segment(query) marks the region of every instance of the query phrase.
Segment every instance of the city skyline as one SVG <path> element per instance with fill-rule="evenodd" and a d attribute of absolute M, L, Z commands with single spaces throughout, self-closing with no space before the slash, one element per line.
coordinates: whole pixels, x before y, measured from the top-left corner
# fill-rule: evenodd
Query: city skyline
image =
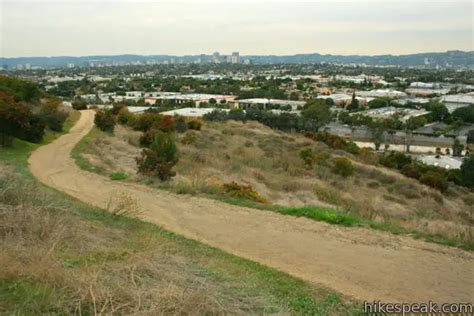
<path fill-rule="evenodd" d="M 455 2 L 418 0 L 414 1 L 373 0 L 288 2 L 276 1 L 232 1 L 224 3 L 209 1 L 192 2 L 144 1 L 137 3 L 126 1 L 18 1 L 2 0 L 0 6 L 1 13 L 0 46 L 1 57 L 64 56 L 118 55 L 125 54 L 152 55 L 190 55 L 203 54 L 210 55 L 217 51 L 227 54 L 237 51 L 242 55 L 288 55 L 310 53 L 341 55 L 400 55 L 425 52 L 442 52 L 450 50 L 473 51 L 473 35 L 472 2 L 463 0 Z"/>

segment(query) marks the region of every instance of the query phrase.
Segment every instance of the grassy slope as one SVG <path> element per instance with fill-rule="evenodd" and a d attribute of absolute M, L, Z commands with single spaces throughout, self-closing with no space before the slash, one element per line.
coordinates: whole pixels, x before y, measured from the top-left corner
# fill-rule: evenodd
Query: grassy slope
<path fill-rule="evenodd" d="M 0 226 L 2 249 L 0 256 L 1 265 L 9 268 L 0 273 L 0 313 L 30 314 L 51 313 L 68 314 L 73 312 L 92 313 L 103 308 L 105 313 L 116 312 L 122 313 L 143 312 L 212 314 L 217 313 L 259 313 L 292 312 L 296 314 L 342 314 L 355 313 L 354 305 L 335 294 L 323 289 L 317 289 L 304 282 L 282 273 L 179 236 L 151 224 L 127 217 L 108 214 L 39 184 L 27 175 L 27 156 L 37 145 L 17 141 L 12 149 L 0 149 L 0 165 L 8 165 L 17 171 L 16 175 L 0 174 L 0 214 L 6 224 Z"/>
<path fill-rule="evenodd" d="M 284 207 L 277 205 L 273 205 L 258 203 L 245 199 L 225 196 L 222 192 L 214 190 L 209 190 L 206 192 L 201 192 L 189 186 L 168 187 L 167 185 L 158 184 L 154 185 L 161 189 L 168 189 L 180 194 L 203 194 L 207 197 L 220 200 L 227 203 L 255 209 L 260 209 L 277 212 L 284 215 L 309 218 L 313 220 L 322 221 L 331 224 L 346 226 L 350 227 L 361 226 L 389 232 L 395 234 L 399 234 L 410 235 L 415 238 L 419 238 L 429 242 L 461 248 L 467 250 L 474 250 L 474 241 L 466 239 L 449 238 L 440 234 L 434 234 L 414 229 L 406 228 L 393 221 L 388 220 L 382 221 L 377 221 L 363 217 L 354 212 L 312 206 L 298 207 Z M 90 146 L 90 142 L 103 138 L 105 134 L 95 128 L 79 142 L 73 150 L 72 155 L 79 167 L 85 170 L 98 173 L 107 176 L 113 176 L 113 174 L 108 174 L 107 170 L 93 165 L 81 155 L 85 152 L 89 153 L 94 153 L 94 146 Z"/>

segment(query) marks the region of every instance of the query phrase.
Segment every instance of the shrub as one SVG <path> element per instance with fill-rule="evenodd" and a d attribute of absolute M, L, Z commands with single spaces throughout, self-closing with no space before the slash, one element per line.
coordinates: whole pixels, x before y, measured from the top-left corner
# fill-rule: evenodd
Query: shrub
<path fill-rule="evenodd" d="M 176 120 L 176 131 L 180 133 L 183 133 L 187 131 L 188 127 L 184 118 L 185 117 L 179 116 Z"/>
<path fill-rule="evenodd" d="M 175 131 L 176 127 L 176 123 L 173 117 L 171 116 L 165 115 L 167 116 L 162 116 L 160 120 L 159 118 L 159 121 L 154 124 L 153 124 L 152 128 L 156 128 L 166 133 L 167 133 Z"/>
<path fill-rule="evenodd" d="M 230 183 L 225 183 L 223 186 L 224 191 L 231 196 L 241 198 L 248 199 L 257 202 L 262 203 L 266 203 L 266 199 L 260 195 L 255 191 L 253 189 L 250 185 L 238 184 L 237 182 L 233 181 Z"/>
<path fill-rule="evenodd" d="M 142 149 L 141 156 L 136 158 L 138 169 L 138 173 L 147 175 L 156 176 L 161 180 L 164 181 L 168 180 L 176 174 L 172 169 L 178 160 L 177 153 L 177 149 L 173 138 L 171 134 L 165 133 L 159 130 L 156 130 L 153 141 L 149 148 Z"/>
<path fill-rule="evenodd" d="M 331 148 L 336 149 L 346 149 L 347 147 L 347 142 L 342 138 L 336 135 L 331 134 L 327 132 L 318 132 L 314 135 L 314 139 L 317 141 L 323 142 Z"/>
<path fill-rule="evenodd" d="M 13 97 L 3 92 L 0 92 L 0 145 L 4 147 L 11 146 L 13 139 L 16 135 L 18 138 L 23 130 L 29 127 L 30 115 L 30 110 L 25 104 L 14 101 Z"/>
<path fill-rule="evenodd" d="M 419 169 L 418 167 L 417 169 L 417 165 L 411 164 L 407 164 L 403 166 L 401 171 L 403 175 L 407 176 L 408 177 L 416 179 L 420 179 L 421 175 L 422 175 Z"/>
<path fill-rule="evenodd" d="M 139 141 L 139 145 L 143 147 L 149 147 L 153 141 L 154 138 L 156 133 L 156 129 L 151 129 L 141 134 Z"/>
<path fill-rule="evenodd" d="M 39 116 L 35 115 L 31 115 L 29 121 L 29 123 L 27 127 L 23 129 L 19 135 L 20 138 L 30 142 L 36 143 L 40 143 L 42 140 L 44 136 L 45 125 L 43 121 Z"/>
<path fill-rule="evenodd" d="M 202 124 L 203 123 L 199 120 L 197 119 L 193 119 L 189 121 L 188 120 L 187 126 L 189 129 L 196 130 L 201 130 Z"/>
<path fill-rule="evenodd" d="M 379 161 L 381 164 L 389 168 L 397 169 L 401 169 L 406 165 L 410 164 L 412 161 L 411 157 L 399 152 L 390 152 L 390 154 L 382 156 Z"/>
<path fill-rule="evenodd" d="M 62 131 L 63 125 L 68 115 L 68 114 L 59 110 L 61 103 L 60 99 L 52 98 L 48 98 L 43 101 L 39 111 L 39 115 L 42 120 L 47 127 L 52 130 L 58 132 Z"/>
<path fill-rule="evenodd" d="M 314 154 L 311 148 L 305 148 L 300 151 L 300 158 L 303 159 L 303 160 L 307 167 L 312 167 L 314 162 Z"/>
<path fill-rule="evenodd" d="M 328 153 L 325 152 L 321 152 L 314 155 L 314 162 L 318 165 L 322 166 L 327 165 L 327 160 L 328 160 L 330 156 Z"/>
<path fill-rule="evenodd" d="M 96 113 L 94 121 L 95 124 L 100 130 L 113 133 L 115 126 L 115 118 L 110 110 L 100 110 L 96 112 Z"/>
<path fill-rule="evenodd" d="M 360 148 L 352 141 L 348 142 L 347 142 L 346 146 L 345 151 L 351 153 L 355 155 L 359 154 L 360 150 Z"/>
<path fill-rule="evenodd" d="M 337 174 L 342 175 L 340 176 L 346 177 L 350 176 L 354 174 L 354 167 L 350 159 L 343 157 L 338 157 L 333 160 L 333 166 L 332 171 Z"/>
<path fill-rule="evenodd" d="M 44 124 L 46 126 L 53 131 L 60 132 L 64 129 L 63 128 L 64 123 L 68 116 L 68 114 L 64 112 L 60 111 L 56 109 L 47 108 L 43 108 L 39 113 L 40 117 Z"/>
<path fill-rule="evenodd" d="M 160 121 L 161 117 L 159 114 L 150 112 L 146 112 L 141 114 L 137 116 L 134 122 L 133 127 L 136 131 L 137 130 L 144 132 L 148 131 L 154 124 Z"/>
<path fill-rule="evenodd" d="M 131 122 L 132 124 L 134 118 L 134 114 L 130 113 L 127 108 L 122 108 L 118 113 L 116 118 L 118 123 L 122 125 L 131 125 Z"/>
<path fill-rule="evenodd" d="M 75 110 L 83 110 L 87 109 L 87 102 L 83 99 L 79 97 L 78 97 L 74 99 L 72 103 L 72 108 Z"/>
<path fill-rule="evenodd" d="M 446 192 L 448 185 L 447 179 L 441 174 L 437 172 L 433 171 L 428 171 L 420 177 L 420 182 L 424 184 L 434 188 L 442 192 Z"/>
<path fill-rule="evenodd" d="M 470 188 L 474 188 L 474 154 L 470 154 L 469 156 L 465 158 L 461 166 L 460 173 L 460 177 L 461 183 L 465 186 Z"/>
<path fill-rule="evenodd" d="M 186 145 L 193 144 L 195 143 L 197 138 L 196 139 L 196 134 L 193 132 L 187 132 L 181 140 L 181 143 L 186 144 Z"/>

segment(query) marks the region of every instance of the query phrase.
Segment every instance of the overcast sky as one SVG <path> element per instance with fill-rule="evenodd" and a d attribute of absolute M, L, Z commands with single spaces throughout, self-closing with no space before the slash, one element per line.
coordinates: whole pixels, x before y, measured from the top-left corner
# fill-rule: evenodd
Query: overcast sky
<path fill-rule="evenodd" d="M 169 54 L 180 55 L 219 52 L 226 54 L 236 50 L 243 54 L 290 54 L 315 52 L 334 54 L 401 54 L 432 51 L 461 50 L 473 50 L 474 9 L 472 0 L 427 1 L 423 0 L 392 0 L 300 1 L 286 0 L 194 1 L 70 0 L 55 1 L 31 0 L 0 0 L 0 51 L 2 57 L 114 54 Z"/>

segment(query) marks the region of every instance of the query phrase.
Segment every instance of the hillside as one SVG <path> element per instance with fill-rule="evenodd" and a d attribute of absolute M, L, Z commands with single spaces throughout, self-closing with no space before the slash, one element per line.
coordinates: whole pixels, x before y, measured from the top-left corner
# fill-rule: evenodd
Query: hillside
<path fill-rule="evenodd" d="M 35 314 L 144 314 L 148 315 L 165 314 L 290 314 L 313 313 L 333 315 L 355 313 L 355 303 L 336 293 L 319 286 L 309 284 L 284 274 L 182 237 L 159 227 L 130 217 L 139 214 L 133 203 L 123 204 L 114 214 L 90 206 L 40 184 L 33 179 L 27 168 L 27 156 L 39 145 L 16 140 L 11 148 L 0 148 L 0 267 L 0 314 L 30 315 Z M 78 116 L 74 111 L 66 123 L 66 132 Z M 44 144 L 59 136 L 48 132 Z"/>
<path fill-rule="evenodd" d="M 256 122 L 245 123 L 230 121 L 225 123 L 219 122 L 205 122 L 201 130 L 176 135 L 179 157 L 175 170 L 177 174 L 170 182 L 162 183 L 136 174 L 136 158 L 142 149 L 138 146 L 140 133 L 118 125 L 114 136 L 95 129 L 75 149 L 74 156 L 81 167 L 108 176 L 126 174 L 127 180 L 144 183 L 181 194 L 200 195 L 258 208 L 272 209 L 288 213 L 290 208 L 301 209 L 312 206 L 315 212 L 320 208 L 332 208 L 339 212 L 372 223 L 373 227 L 399 232 L 404 230 L 418 232 L 432 238 L 436 236 L 445 241 L 452 241 L 471 246 L 472 204 L 474 193 L 454 185 L 445 194 L 379 165 L 371 157 L 356 156 L 340 150 L 331 149 L 323 143 L 313 141 L 300 135 L 275 131 Z M 236 198 L 222 187 L 235 181 L 239 185 L 249 185 L 266 203 L 256 203 L 254 199 Z M 347 178 L 332 172 L 331 165 L 334 157 L 345 156 L 352 160 L 355 167 L 355 175 Z M 317 161 L 313 167 L 308 168 L 298 154 L 305 148 L 310 148 L 317 153 Z"/>

